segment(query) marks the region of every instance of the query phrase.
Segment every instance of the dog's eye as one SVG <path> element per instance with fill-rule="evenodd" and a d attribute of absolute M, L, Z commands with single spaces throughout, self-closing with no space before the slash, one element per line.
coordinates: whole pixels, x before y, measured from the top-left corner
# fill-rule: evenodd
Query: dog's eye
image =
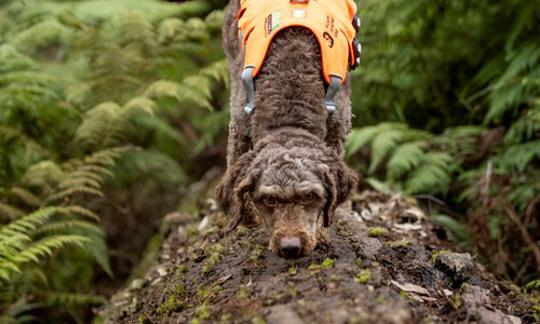
<path fill-rule="evenodd" d="M 274 197 L 270 196 L 266 196 L 263 198 L 263 202 L 266 206 L 271 207 L 273 207 L 277 205 L 277 201 Z"/>
<path fill-rule="evenodd" d="M 316 196 L 317 195 L 312 192 L 307 192 L 309 193 L 305 194 L 304 198 L 304 202 L 309 203 L 314 201 L 316 197 Z"/>

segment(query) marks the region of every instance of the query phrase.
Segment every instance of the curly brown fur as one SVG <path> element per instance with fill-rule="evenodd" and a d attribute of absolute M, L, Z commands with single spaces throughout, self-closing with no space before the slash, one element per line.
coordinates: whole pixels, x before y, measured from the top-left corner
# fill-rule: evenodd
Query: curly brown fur
<path fill-rule="evenodd" d="M 309 30 L 300 27 L 288 28 L 279 33 L 273 40 L 264 63 L 255 80 L 255 110 L 251 116 L 242 111 L 247 99 L 241 82 L 242 62 L 243 57 L 238 39 L 236 15 L 239 8 L 239 0 L 232 0 L 229 5 L 223 30 L 225 50 L 230 63 L 231 87 L 231 117 L 227 158 L 228 170 L 218 189 L 218 200 L 231 217 L 227 230 L 232 229 L 241 223 L 252 225 L 264 222 L 271 233 L 270 246 L 274 252 L 287 257 L 294 257 L 310 254 L 317 242 L 317 233 L 320 228 L 331 224 L 335 208 L 345 200 L 356 184 L 357 177 L 341 159 L 347 134 L 350 129 L 351 117 L 350 89 L 347 82 L 335 97 L 337 111 L 329 115 L 324 107 L 325 85 L 322 74 L 320 49 L 317 40 Z M 284 253 L 284 246 L 297 245 L 301 244 L 299 253 Z"/>

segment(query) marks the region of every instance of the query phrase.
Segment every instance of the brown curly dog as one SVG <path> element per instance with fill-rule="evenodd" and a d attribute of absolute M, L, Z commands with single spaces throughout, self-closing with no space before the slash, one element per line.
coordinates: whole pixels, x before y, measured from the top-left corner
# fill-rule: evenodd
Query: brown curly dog
<path fill-rule="evenodd" d="M 218 201 L 231 218 L 226 230 L 231 230 L 241 223 L 252 226 L 264 222 L 270 234 L 270 248 L 274 253 L 286 258 L 295 258 L 308 255 L 316 246 L 324 228 L 332 224 L 336 207 L 347 199 L 357 183 L 357 176 L 342 160 L 345 140 L 351 126 L 350 88 L 348 82 L 343 85 L 335 97 L 336 111 L 330 115 L 324 107 L 325 83 L 321 73 L 321 53 L 318 42 L 309 30 L 301 27 L 286 28 L 273 39 L 263 66 L 255 80 L 255 110 L 249 115 L 244 110 L 247 98 L 241 79 L 243 57 L 238 37 L 237 16 L 241 0 L 231 0 L 227 11 L 223 31 L 223 43 L 230 65 L 231 89 L 231 119 L 229 130 L 227 159 L 228 169 L 217 191 Z"/>

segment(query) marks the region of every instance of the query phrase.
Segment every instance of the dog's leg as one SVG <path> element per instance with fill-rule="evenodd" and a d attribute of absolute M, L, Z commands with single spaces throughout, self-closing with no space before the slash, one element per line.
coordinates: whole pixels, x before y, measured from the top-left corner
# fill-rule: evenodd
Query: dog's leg
<path fill-rule="evenodd" d="M 226 8 L 223 26 L 222 31 L 222 36 L 223 47 L 229 61 L 233 61 L 239 55 L 240 51 L 239 41 L 238 36 L 238 25 L 237 18 L 238 12 L 240 8 L 240 0 L 231 0 L 227 8 Z"/>
<path fill-rule="evenodd" d="M 335 97 L 336 107 L 336 111 L 330 115 L 327 121 L 327 136 L 325 140 L 328 146 L 335 150 L 336 154 L 339 156 L 343 156 L 347 136 L 351 128 L 351 113 L 350 86 L 348 82 L 343 85 Z"/>
<path fill-rule="evenodd" d="M 240 42 L 238 37 L 237 20 L 237 16 L 240 5 L 240 0 L 231 0 L 226 11 L 223 30 L 223 46 L 229 62 L 230 82 L 231 87 L 230 106 L 230 110 L 231 118 L 229 126 L 229 132 L 227 154 L 227 165 L 230 166 L 234 164 L 239 157 L 250 149 L 251 145 L 249 133 L 249 116 L 243 111 L 246 101 L 245 91 L 241 83 L 242 57 L 240 47 Z"/>

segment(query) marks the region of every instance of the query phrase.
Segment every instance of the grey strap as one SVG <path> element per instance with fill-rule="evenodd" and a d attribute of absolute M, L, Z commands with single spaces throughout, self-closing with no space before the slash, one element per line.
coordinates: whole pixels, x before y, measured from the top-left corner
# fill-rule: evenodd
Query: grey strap
<path fill-rule="evenodd" d="M 326 109 L 330 114 L 334 113 L 336 109 L 336 105 L 334 101 L 334 98 L 339 89 L 340 85 L 341 78 L 336 76 L 331 76 L 331 81 L 329 85 L 328 86 L 325 98 L 325 105 Z"/>
<path fill-rule="evenodd" d="M 244 70 L 241 77 L 245 90 L 247 98 L 247 102 L 245 108 L 244 106 L 244 110 L 247 114 L 251 114 L 254 108 L 254 84 L 252 74 L 254 67 L 250 66 L 249 66 L 244 69 Z"/>

